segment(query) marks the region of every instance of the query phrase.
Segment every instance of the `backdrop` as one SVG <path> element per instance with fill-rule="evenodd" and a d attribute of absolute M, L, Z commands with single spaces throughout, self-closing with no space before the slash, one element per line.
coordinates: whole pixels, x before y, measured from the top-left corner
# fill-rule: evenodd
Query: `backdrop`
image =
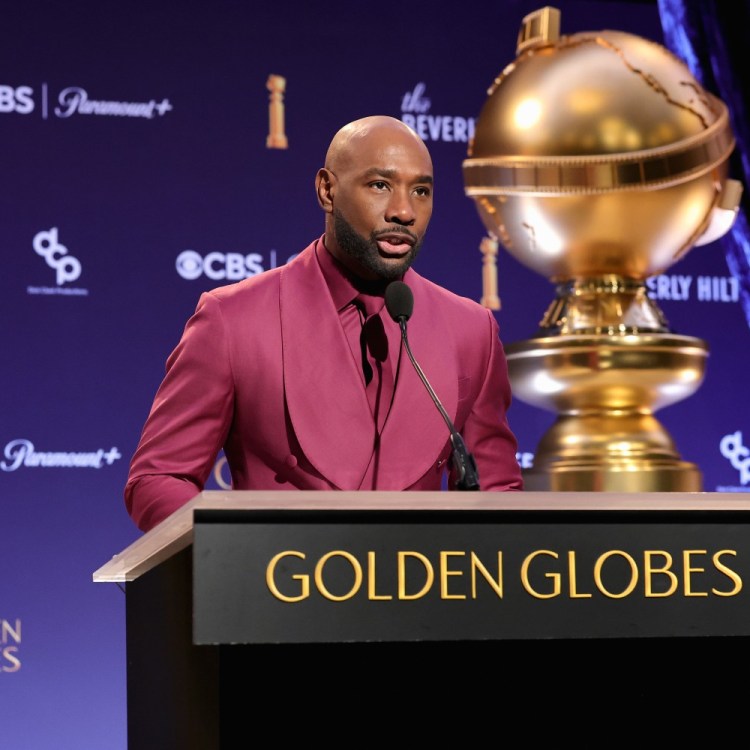
<path fill-rule="evenodd" d="M 122 495 L 128 465 L 167 359 L 202 291 L 281 265 L 323 232 L 323 217 L 314 197 L 314 178 L 332 134 L 348 120 L 375 113 L 399 117 L 416 126 L 432 151 L 436 175 L 434 216 L 416 269 L 431 279 L 476 301 L 482 297 L 482 240 L 485 234 L 473 203 L 464 193 L 461 167 L 474 124 L 494 78 L 514 58 L 521 19 L 542 4 L 492 0 L 448 4 L 327 2 L 323 15 L 315 4 L 261 4 L 229 0 L 135 3 L 83 0 L 70 4 L 29 0 L 4 0 L 0 54 L 0 298 L 3 340 L 0 391 L 0 503 L 3 533 L 0 543 L 0 735 L 6 748 L 98 750 L 126 748 L 126 683 L 124 593 L 115 585 L 93 584 L 92 572 L 140 536 L 125 511 Z M 706 379 L 695 395 L 658 413 L 684 459 L 700 465 L 706 491 L 750 491 L 750 425 L 745 378 L 750 366 L 748 326 L 739 301 L 739 285 L 718 242 L 694 249 L 650 288 L 675 332 L 705 339 L 710 348 Z M 497 260 L 501 308 L 495 312 L 506 344 L 531 337 L 555 292 L 551 283 L 522 266 L 501 249 Z M 564 2 L 558 2 L 563 33 L 615 28 L 664 42 L 656 2 Z M 515 400 L 509 416 L 520 443 L 519 462 L 528 466 L 539 439 L 555 416 Z M 210 490 L 227 481 L 219 463 Z M 282 120 L 272 123 L 271 106 L 281 106 Z"/>

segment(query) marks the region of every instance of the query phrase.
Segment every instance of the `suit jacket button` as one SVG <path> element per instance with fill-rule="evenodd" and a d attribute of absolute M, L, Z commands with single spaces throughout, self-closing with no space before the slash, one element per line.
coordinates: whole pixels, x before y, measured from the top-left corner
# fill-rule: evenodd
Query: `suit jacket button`
<path fill-rule="evenodd" d="M 286 458 L 285 462 L 286 466 L 291 469 L 295 468 L 297 466 L 298 462 L 295 456 L 294 455 L 290 455 Z"/>

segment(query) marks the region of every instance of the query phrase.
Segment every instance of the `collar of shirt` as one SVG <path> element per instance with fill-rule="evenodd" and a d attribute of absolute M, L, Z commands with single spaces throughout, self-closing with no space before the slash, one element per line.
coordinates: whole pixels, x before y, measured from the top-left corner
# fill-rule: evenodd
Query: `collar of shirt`
<path fill-rule="evenodd" d="M 368 282 L 357 278 L 339 261 L 328 251 L 322 239 L 316 245 L 316 255 L 335 307 L 339 313 L 358 297 L 366 298 L 367 309 L 378 314 L 384 306 L 384 294 L 386 285 L 382 282 Z"/>

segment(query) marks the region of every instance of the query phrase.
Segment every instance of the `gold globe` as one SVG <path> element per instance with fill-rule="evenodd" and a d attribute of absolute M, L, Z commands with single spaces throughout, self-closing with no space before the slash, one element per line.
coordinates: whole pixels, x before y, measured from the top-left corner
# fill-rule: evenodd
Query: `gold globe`
<path fill-rule="evenodd" d="M 559 413 L 557 421 L 541 441 L 526 482 L 528 489 L 700 490 L 699 468 L 679 459 L 673 441 L 652 414 L 656 410 L 692 394 L 702 381 L 709 347 L 699 339 L 671 334 L 661 310 L 648 296 L 645 279 L 668 269 L 694 246 L 714 240 L 730 228 L 739 204 L 741 185 L 728 178 L 728 160 L 735 145 L 726 106 L 698 83 L 685 64 L 663 46 L 630 33 L 609 30 L 559 36 L 560 12 L 547 6 L 523 19 L 515 60 L 495 79 L 481 112 L 463 169 L 466 194 L 474 200 L 485 228 L 514 258 L 556 284 L 556 296 L 543 317 L 536 338 L 506 346 L 514 394 L 522 400 Z"/>

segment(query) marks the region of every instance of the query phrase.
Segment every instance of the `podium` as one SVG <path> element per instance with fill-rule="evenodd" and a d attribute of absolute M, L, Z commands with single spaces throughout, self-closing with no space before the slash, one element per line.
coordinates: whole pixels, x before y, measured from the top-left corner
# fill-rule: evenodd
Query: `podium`
<path fill-rule="evenodd" d="M 431 730 L 439 740 L 446 722 L 471 710 L 471 731 L 496 730 L 500 705 L 505 729 L 541 699 L 569 712 L 625 702 L 701 701 L 701 707 L 727 705 L 750 630 L 750 496 L 730 493 L 462 493 L 205 491 L 94 572 L 94 581 L 125 584 L 129 750 L 248 747 L 255 742 L 259 726 L 282 709 L 292 725 L 304 719 L 337 724 L 349 711 L 375 725 L 394 713 L 409 713 L 420 699 L 429 703 Z M 476 710 L 484 700 L 494 711 Z"/>

